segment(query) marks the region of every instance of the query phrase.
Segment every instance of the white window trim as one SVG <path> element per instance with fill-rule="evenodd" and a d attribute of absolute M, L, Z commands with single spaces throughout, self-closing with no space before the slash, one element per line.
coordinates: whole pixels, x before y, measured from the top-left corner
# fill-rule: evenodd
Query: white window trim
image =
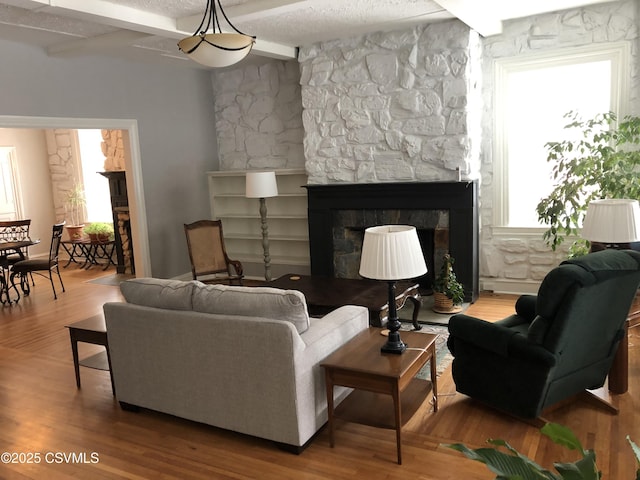
<path fill-rule="evenodd" d="M 621 118 L 626 115 L 629 96 L 631 53 L 631 42 L 623 41 L 604 45 L 598 44 L 580 47 L 558 49 L 530 55 L 498 59 L 494 60 L 494 83 L 495 87 L 494 104 L 493 175 L 493 225 L 504 232 L 513 228 L 507 226 L 509 216 L 508 205 L 508 169 L 506 140 L 504 136 L 504 116 L 500 113 L 505 111 L 505 97 L 498 92 L 504 92 L 509 74 L 535 67 L 550 67 L 576 63 L 580 60 L 596 61 L 601 60 L 610 60 L 612 67 L 611 100 L 612 109 Z M 537 232 L 545 230 L 538 228 L 518 228 L 514 230 Z"/>

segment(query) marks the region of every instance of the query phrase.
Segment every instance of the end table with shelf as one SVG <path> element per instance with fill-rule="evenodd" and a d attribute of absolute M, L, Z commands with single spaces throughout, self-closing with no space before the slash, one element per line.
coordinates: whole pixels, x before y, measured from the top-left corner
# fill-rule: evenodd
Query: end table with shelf
<path fill-rule="evenodd" d="M 330 446 L 334 447 L 334 418 L 338 417 L 345 420 L 377 427 L 396 429 L 397 464 L 402 464 L 401 440 L 402 427 L 424 402 L 431 391 L 433 399 L 433 411 L 437 413 L 437 384 L 435 343 L 438 335 L 414 332 L 402 332 L 402 338 L 410 347 L 402 354 L 381 353 L 380 349 L 385 340 L 379 328 L 371 327 L 355 337 L 324 360 L 321 364 L 325 371 L 328 411 L 328 422 Z M 354 388 L 353 392 L 334 410 L 333 390 L 336 385 Z M 414 378 L 427 361 L 430 361 L 431 381 Z"/>

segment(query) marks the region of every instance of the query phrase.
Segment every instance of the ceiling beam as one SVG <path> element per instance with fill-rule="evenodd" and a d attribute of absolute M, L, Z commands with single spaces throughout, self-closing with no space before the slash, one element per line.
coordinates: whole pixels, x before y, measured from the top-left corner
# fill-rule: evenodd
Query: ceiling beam
<path fill-rule="evenodd" d="M 485 37 L 502 33 L 502 22 L 497 12 L 491 6 L 477 0 L 437 0 L 438 3 L 452 14 L 481 35 Z"/>
<path fill-rule="evenodd" d="M 88 38 L 77 39 L 56 44 L 47 48 L 47 54 L 51 56 L 69 56 L 74 55 L 80 52 L 96 51 L 114 48 L 130 47 L 135 42 L 141 39 L 149 36 L 148 34 L 129 30 L 120 30 L 113 32 Z"/>
<path fill-rule="evenodd" d="M 122 29 L 179 40 L 187 34 L 193 33 L 178 28 L 176 19 L 169 17 L 121 5 L 115 4 L 105 0 L 10 0 L 20 7 L 44 12 L 65 17 L 69 17 L 111 26 Z M 253 54 L 281 59 L 295 59 L 297 52 L 295 46 L 290 46 L 259 40 L 252 50 Z M 284 1 L 299 3 L 299 0 L 268 0 L 267 4 L 273 4 L 273 8 L 276 8 L 275 3 L 279 2 L 283 6 Z"/>

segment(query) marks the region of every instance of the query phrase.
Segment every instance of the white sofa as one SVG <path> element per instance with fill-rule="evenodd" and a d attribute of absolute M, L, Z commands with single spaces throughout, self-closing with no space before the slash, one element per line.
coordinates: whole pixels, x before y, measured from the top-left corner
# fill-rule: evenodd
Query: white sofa
<path fill-rule="evenodd" d="M 181 281 L 143 278 L 122 282 L 121 290 L 126 302 L 105 303 L 104 310 L 116 395 L 123 407 L 142 407 L 273 441 L 299 451 L 327 421 L 326 394 L 323 369 L 318 365 L 322 360 L 368 326 L 368 313 L 366 307 L 344 306 L 321 318 L 309 318 L 304 296 L 301 292 L 263 287 L 241 287 L 205 284 L 195 281 Z M 349 389 L 336 388 L 334 395 L 338 403 L 349 393 Z"/>

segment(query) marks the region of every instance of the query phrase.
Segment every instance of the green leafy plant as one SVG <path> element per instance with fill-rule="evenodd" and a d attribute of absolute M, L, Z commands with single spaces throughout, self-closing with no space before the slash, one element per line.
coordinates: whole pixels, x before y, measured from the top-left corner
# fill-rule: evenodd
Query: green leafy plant
<path fill-rule="evenodd" d="M 607 198 L 625 198 L 640 199 L 640 183 L 637 178 L 640 172 L 640 117 L 627 116 L 618 125 L 616 115 L 610 112 L 598 115 L 591 120 L 582 120 L 576 112 L 570 112 L 564 116 L 571 121 L 564 128 L 580 132 L 576 140 L 568 140 L 557 142 L 548 142 L 545 146 L 548 152 L 547 161 L 553 163 L 552 171 L 554 186 L 552 192 L 538 203 L 536 210 L 540 221 L 550 227 L 543 234 L 544 239 L 554 250 L 569 236 L 576 236 L 581 225 L 589 202 L 594 199 Z M 586 253 L 589 244 L 583 240 L 579 240 L 569 249 L 572 254 Z"/>
<path fill-rule="evenodd" d="M 496 480 L 538 480 L 542 479 L 555 480 L 598 480 L 602 478 L 596 464 L 596 456 L 594 451 L 585 449 L 570 429 L 561 425 L 553 423 L 548 423 L 540 430 L 543 434 L 550 438 L 554 443 L 579 452 L 583 457 L 572 463 L 553 463 L 557 474 L 541 466 L 519 452 L 503 440 L 488 440 L 488 442 L 498 448 L 487 448 L 471 449 L 462 444 L 449 444 L 443 445 L 463 453 L 468 458 L 485 464 L 496 476 Z M 626 436 L 633 450 L 639 466 L 640 466 L 640 449 Z M 640 468 L 636 472 L 636 480 L 640 480 Z M 506 452 L 499 449 L 504 448 Z"/>
<path fill-rule="evenodd" d="M 434 281 L 433 290 L 443 294 L 448 298 L 452 300 L 454 305 L 461 305 L 464 301 L 464 289 L 462 284 L 457 279 L 453 269 L 453 265 L 456 260 L 448 254 L 446 254 L 443 259 L 443 263 L 440 271 Z"/>
<path fill-rule="evenodd" d="M 112 223 L 98 222 L 93 222 L 84 228 L 84 232 L 88 234 L 92 234 L 109 236 L 114 233 L 114 229 Z"/>
<path fill-rule="evenodd" d="M 81 183 L 76 183 L 71 190 L 68 191 L 65 204 L 65 211 L 69 216 L 69 222 L 68 226 L 75 226 L 82 225 L 83 223 L 82 217 L 84 213 L 84 207 L 86 204 L 86 200 L 84 188 Z"/>

